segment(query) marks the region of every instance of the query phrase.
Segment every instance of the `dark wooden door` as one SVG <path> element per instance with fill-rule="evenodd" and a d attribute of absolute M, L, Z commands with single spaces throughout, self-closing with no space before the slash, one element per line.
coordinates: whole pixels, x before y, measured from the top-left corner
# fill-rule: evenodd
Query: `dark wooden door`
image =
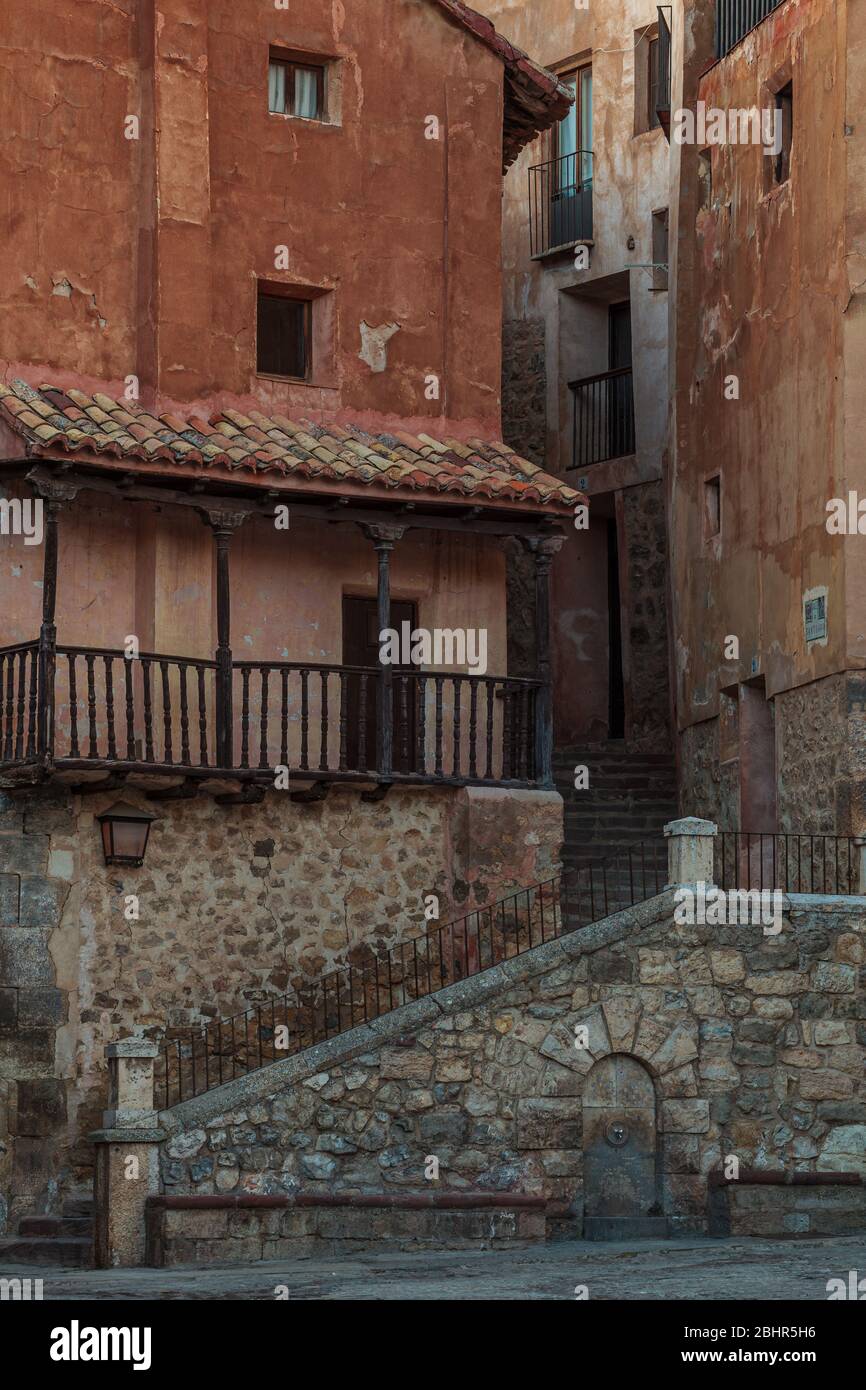
<path fill-rule="evenodd" d="M 608 403 L 608 457 L 615 458 L 632 452 L 634 447 L 632 397 L 632 380 L 630 375 L 613 379 L 609 382 Z M 611 305 L 609 309 L 609 367 L 610 371 L 632 367 L 632 346 L 630 301 Z"/>
<path fill-rule="evenodd" d="M 343 665 L 371 667 L 378 671 L 380 646 L 376 599 L 343 596 Z M 360 743 L 360 713 L 362 684 L 360 675 L 352 675 L 348 681 L 349 723 L 347 745 L 348 765 L 351 770 L 376 769 L 376 718 L 377 678 L 369 675 L 366 682 L 364 748 Z M 393 735 L 393 766 L 396 771 L 411 772 L 415 765 L 415 708 L 416 690 L 413 682 L 407 683 L 405 692 L 396 678 L 400 672 L 415 670 L 411 667 L 393 666 L 395 679 L 392 700 Z M 391 600 L 391 626 L 400 634 L 402 622 L 408 622 L 413 630 L 417 622 L 417 611 L 414 602 Z"/>

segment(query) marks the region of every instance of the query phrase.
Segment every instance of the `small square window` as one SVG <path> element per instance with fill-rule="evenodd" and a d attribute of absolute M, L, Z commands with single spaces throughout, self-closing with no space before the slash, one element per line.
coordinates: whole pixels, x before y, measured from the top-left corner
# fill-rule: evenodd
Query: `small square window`
<path fill-rule="evenodd" d="M 653 290 L 658 291 L 667 290 L 669 281 L 669 212 L 666 208 L 652 213 L 652 232 Z"/>
<path fill-rule="evenodd" d="M 720 474 L 704 481 L 704 539 L 710 539 L 719 535 L 721 531 L 721 489 Z"/>
<path fill-rule="evenodd" d="M 311 301 L 260 290 L 258 296 L 257 329 L 257 371 L 263 374 L 303 380 L 309 378 L 311 363 Z"/>
<path fill-rule="evenodd" d="M 291 116 L 304 119 L 323 121 L 325 116 L 325 66 L 271 58 L 269 66 L 269 109 L 271 113 Z"/>

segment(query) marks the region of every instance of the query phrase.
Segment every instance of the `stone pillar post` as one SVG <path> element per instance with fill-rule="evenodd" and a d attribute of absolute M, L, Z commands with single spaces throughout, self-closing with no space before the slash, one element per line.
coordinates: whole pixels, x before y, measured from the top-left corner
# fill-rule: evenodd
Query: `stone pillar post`
<path fill-rule="evenodd" d="M 713 849 L 717 828 L 713 822 L 692 817 L 688 817 L 668 823 L 664 828 L 664 833 L 668 840 L 668 888 L 701 883 L 708 885 L 713 884 Z"/>
<path fill-rule="evenodd" d="M 154 1108 L 154 1061 L 159 1050 L 155 1042 L 131 1037 L 106 1046 L 109 1076 L 109 1107 L 103 1114 L 103 1129 L 89 1136 L 95 1144 L 94 1203 L 95 1218 L 94 1261 L 97 1268 L 140 1266 L 145 1260 L 145 1200 L 159 1191 L 158 1145 L 165 1135 L 157 1126 L 157 1115 Z"/>
<path fill-rule="evenodd" d="M 856 866 L 851 876 L 857 887 L 858 895 L 866 895 L 866 836 L 859 836 L 854 838 L 854 844 L 857 850 L 857 857 Z"/>

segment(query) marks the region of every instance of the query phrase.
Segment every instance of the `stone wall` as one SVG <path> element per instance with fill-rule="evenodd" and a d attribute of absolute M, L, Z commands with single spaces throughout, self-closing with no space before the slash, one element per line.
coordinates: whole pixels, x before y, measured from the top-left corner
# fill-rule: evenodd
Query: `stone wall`
<path fill-rule="evenodd" d="M 77 937 L 66 929 L 77 911 L 75 827 L 66 798 L 50 794 L 21 801 L 0 791 L 0 1232 L 12 1227 L 46 1192 L 50 1196 L 64 1165 L 61 1155 L 75 1100 L 66 1094 L 75 1066 L 74 998 L 77 985 Z"/>
<path fill-rule="evenodd" d="M 438 1159 L 437 1190 L 536 1194 L 567 1203 L 578 1235 L 583 1211 L 597 1208 L 600 1193 L 585 1186 L 585 1105 L 601 1103 L 586 1087 L 602 1059 L 631 1058 L 651 1080 L 655 1099 L 657 1146 L 652 1216 L 661 1209 L 674 1233 L 706 1229 L 708 1175 L 734 1154 L 746 1169 L 866 1172 L 866 1003 L 862 990 L 866 933 L 866 900 L 790 898 L 781 935 L 766 938 L 760 926 L 687 926 L 676 922 L 670 892 L 605 922 L 564 937 L 282 1063 L 163 1113 L 162 1175 L 167 1194 L 419 1191 L 431 1186 L 425 1171 L 431 1157 Z M 624 1112 L 608 1097 L 611 1123 Z"/>
<path fill-rule="evenodd" d="M 623 490 L 622 495 L 622 521 L 625 551 L 625 624 L 623 647 L 626 661 L 627 739 L 630 747 L 640 751 L 659 752 L 672 748 L 666 589 L 667 565 L 664 499 L 661 481 Z"/>
<path fill-rule="evenodd" d="M 779 826 L 784 830 L 814 833 L 845 833 L 850 830 L 847 737 L 847 677 L 842 674 L 777 694 L 775 698 L 777 771 Z"/>
<path fill-rule="evenodd" d="M 852 835 L 866 833 L 866 681 L 860 672 L 846 672 L 777 694 L 773 699 L 774 711 L 778 830 L 804 834 Z M 680 804 L 691 814 L 712 819 L 723 827 L 748 829 L 748 808 L 740 808 L 738 745 L 735 732 L 729 748 L 721 749 L 718 716 L 684 728 L 680 735 Z"/>
<path fill-rule="evenodd" d="M 680 807 L 687 814 L 711 820 L 724 829 L 736 829 L 740 827 L 739 804 L 738 763 L 734 761 L 720 761 L 719 736 L 719 718 L 715 717 L 687 727 L 680 732 L 678 774 Z"/>
<path fill-rule="evenodd" d="M 546 408 L 545 320 L 541 318 L 528 320 L 506 319 L 503 324 L 502 390 L 502 439 L 520 455 L 542 467 L 546 466 Z"/>
<path fill-rule="evenodd" d="M 394 788 L 380 803 L 363 803 L 357 789 L 333 790 L 327 800 L 302 806 L 274 791 L 258 806 L 223 808 L 207 795 L 191 801 L 148 802 L 140 791 L 126 788 L 122 796 L 157 813 L 142 869 L 106 868 L 94 816 L 121 798 L 115 793 L 80 797 L 38 789 L 3 797 L 0 831 L 0 1098 L 10 1111 L 0 1134 L 0 1190 L 11 1195 L 10 1223 L 33 1210 L 56 1210 L 61 1193 L 89 1180 L 93 1149 L 82 1137 L 97 1127 L 104 1104 L 104 1046 L 128 1033 L 153 1037 L 243 1010 L 370 952 L 381 953 L 426 929 L 425 896 L 438 896 L 440 924 L 555 873 L 562 839 L 562 800 L 554 793 L 445 788 Z"/>

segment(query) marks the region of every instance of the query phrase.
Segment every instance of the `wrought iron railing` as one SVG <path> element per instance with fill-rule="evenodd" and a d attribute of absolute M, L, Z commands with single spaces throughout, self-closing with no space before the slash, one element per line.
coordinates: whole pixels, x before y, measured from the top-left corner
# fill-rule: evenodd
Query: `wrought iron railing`
<path fill-rule="evenodd" d="M 42 640 L 0 649 L 0 766 L 44 760 L 59 768 L 120 768 L 192 775 L 228 771 L 246 780 L 266 781 L 278 766 L 314 779 L 372 777 L 383 780 L 492 784 L 546 785 L 549 781 L 550 729 L 543 682 L 531 679 L 391 669 L 385 686 L 382 668 L 311 663 L 234 661 L 223 671 L 217 660 L 144 652 L 130 658 L 123 650 L 51 644 Z"/>
<path fill-rule="evenodd" d="M 715 839 L 715 858 L 714 875 L 716 884 L 726 890 L 773 891 L 838 895 L 859 894 L 859 850 L 853 837 L 841 835 L 728 831 L 719 831 Z"/>
<path fill-rule="evenodd" d="M 580 150 L 532 167 L 529 171 L 529 211 L 531 256 L 540 255 L 557 248 L 593 239 L 592 186 L 592 152 Z"/>
<path fill-rule="evenodd" d="M 580 469 L 596 463 L 635 453 L 635 426 L 632 367 L 624 367 L 569 383 L 573 399 L 573 428 L 572 467 Z"/>
<path fill-rule="evenodd" d="M 568 932 L 579 929 L 661 893 L 666 881 L 667 849 L 661 838 L 625 849 L 600 863 L 561 873 L 485 907 L 477 908 L 452 922 L 399 943 L 382 956 L 371 954 L 306 986 L 232 1016 L 165 1038 L 156 1064 L 156 1097 L 163 1109 L 293 1055 L 327 1039 L 516 956 Z"/>
<path fill-rule="evenodd" d="M 581 929 L 662 893 L 668 878 L 667 844 L 660 836 L 623 849 L 597 863 L 562 872 L 484 907 L 476 908 L 452 922 L 403 941 L 381 956 L 371 953 L 299 989 L 196 1029 L 177 1030 L 162 1042 L 156 1066 L 156 1102 L 164 1109 L 297 1053 L 568 933 Z M 854 895 L 859 892 L 859 849 L 853 837 L 721 831 L 715 839 L 714 883 L 725 889 Z"/>
<path fill-rule="evenodd" d="M 740 42 L 742 38 L 772 13 L 784 0 L 716 0 L 716 58 L 723 57 Z"/>

